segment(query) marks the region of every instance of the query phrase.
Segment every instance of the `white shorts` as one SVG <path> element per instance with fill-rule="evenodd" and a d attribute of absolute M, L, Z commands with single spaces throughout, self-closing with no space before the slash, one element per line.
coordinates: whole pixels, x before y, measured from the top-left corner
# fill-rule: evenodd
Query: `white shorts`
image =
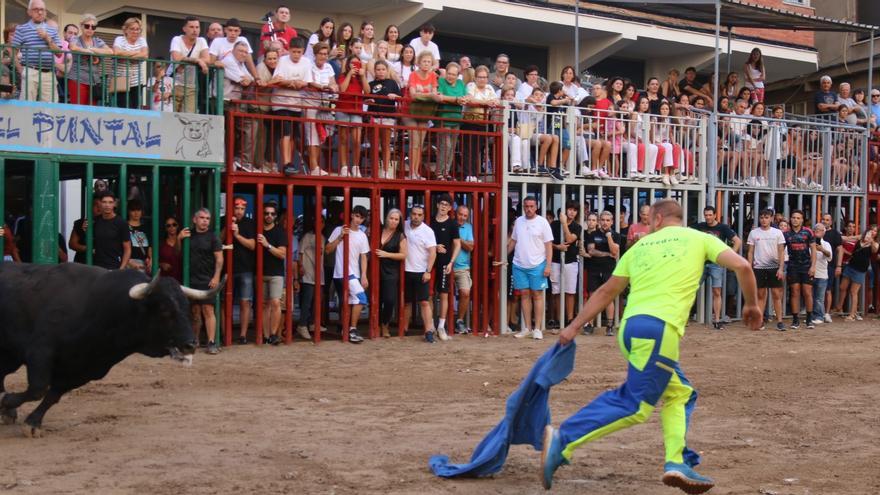
<path fill-rule="evenodd" d="M 327 121 L 326 123 L 306 122 L 306 140 L 308 146 L 320 146 L 323 142 L 333 131 L 333 115 L 327 112 L 322 112 L 312 109 L 306 109 L 306 119 L 315 119 Z"/>
<path fill-rule="evenodd" d="M 564 279 L 564 288 L 566 294 L 576 294 L 577 290 L 578 268 L 578 262 L 573 262 L 571 263 L 565 264 Z M 551 284 L 551 294 L 560 294 L 560 263 L 552 263 L 551 266 L 550 280 Z"/>

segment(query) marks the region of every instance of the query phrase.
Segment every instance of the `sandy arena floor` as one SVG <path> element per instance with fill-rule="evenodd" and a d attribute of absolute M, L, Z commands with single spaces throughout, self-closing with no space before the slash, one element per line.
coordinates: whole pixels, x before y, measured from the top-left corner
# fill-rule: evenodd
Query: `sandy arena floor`
<path fill-rule="evenodd" d="M 493 479 L 447 480 L 435 478 L 426 467 L 429 455 L 446 452 L 457 462 L 465 462 L 478 441 L 501 417 L 504 401 L 534 361 L 556 338 L 524 342 L 509 338 L 459 338 L 430 346 L 414 339 L 367 342 L 359 346 L 331 342 L 275 347 L 236 346 L 215 357 L 199 353 L 190 370 L 170 362 L 133 355 L 103 379 L 66 396 L 46 417 L 44 439 L 25 439 L 17 426 L 0 426 L 0 493 L 145 493 L 440 494 L 543 494 L 538 480 L 539 454 L 526 446 L 513 446 L 504 471 Z M 735 325 L 721 334 L 691 324 L 683 344 L 682 365 L 700 395 L 689 439 L 690 446 L 703 454 L 702 472 L 716 479 L 715 494 L 880 494 L 880 425 L 876 405 L 880 389 L 880 321 L 824 325 L 813 331 L 753 333 Z M 657 413 L 649 422 L 576 451 L 575 464 L 558 470 L 554 494 L 680 494 L 659 482 L 664 455 Z M 576 371 L 551 393 L 555 424 L 601 391 L 619 385 L 625 369 L 614 339 L 603 336 L 580 337 Z M 22 369 L 7 380 L 7 388 L 18 390 L 24 385 Z"/>

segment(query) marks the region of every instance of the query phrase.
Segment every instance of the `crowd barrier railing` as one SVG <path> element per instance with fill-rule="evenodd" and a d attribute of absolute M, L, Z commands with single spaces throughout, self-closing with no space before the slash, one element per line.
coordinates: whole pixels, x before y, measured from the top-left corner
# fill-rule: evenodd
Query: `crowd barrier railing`
<path fill-rule="evenodd" d="M 545 174 L 558 166 L 565 176 L 583 179 L 609 179 L 630 181 L 696 184 L 705 181 L 704 171 L 706 160 L 706 118 L 689 112 L 684 115 L 662 116 L 645 113 L 595 110 L 576 107 L 560 107 L 560 112 L 544 106 L 525 103 L 509 103 L 505 109 L 506 171 L 513 176 L 533 176 Z"/>
<path fill-rule="evenodd" d="M 496 170 L 503 158 L 496 143 L 501 143 L 500 109 L 479 107 L 480 115 L 469 111 L 471 106 L 464 106 L 461 118 L 440 117 L 436 111 L 427 116 L 408 113 L 404 99 L 390 104 L 393 110 L 381 113 L 368 110 L 371 105 L 377 105 L 377 99 L 365 96 L 349 97 L 349 102 L 341 103 L 337 94 L 314 91 L 297 96 L 284 103 L 272 102 L 270 95 L 257 93 L 248 99 L 227 101 L 227 138 L 233 145 L 228 159 L 229 173 L 309 176 L 327 176 L 387 180 L 429 180 L 499 184 L 500 178 Z"/>
<path fill-rule="evenodd" d="M 865 190 L 868 145 L 866 129 L 846 124 L 804 120 L 778 119 L 748 115 L 718 115 L 717 166 L 714 172 L 716 185 L 724 187 L 783 190 L 803 192 L 846 192 L 858 193 Z"/>
<path fill-rule="evenodd" d="M 0 44 L 0 99 L 11 99 L 133 109 L 222 115 L 224 70 L 207 64 L 204 69 L 197 64 L 166 60 L 105 54 L 84 53 L 71 50 L 52 50 Z"/>

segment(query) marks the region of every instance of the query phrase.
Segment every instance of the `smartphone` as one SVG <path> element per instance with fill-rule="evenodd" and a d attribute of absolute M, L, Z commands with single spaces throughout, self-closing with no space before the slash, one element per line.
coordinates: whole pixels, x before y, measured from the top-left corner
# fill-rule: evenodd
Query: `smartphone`
<path fill-rule="evenodd" d="M 356 59 L 351 62 L 352 67 L 353 67 L 359 70 L 362 68 L 362 63 L 360 59 Z"/>

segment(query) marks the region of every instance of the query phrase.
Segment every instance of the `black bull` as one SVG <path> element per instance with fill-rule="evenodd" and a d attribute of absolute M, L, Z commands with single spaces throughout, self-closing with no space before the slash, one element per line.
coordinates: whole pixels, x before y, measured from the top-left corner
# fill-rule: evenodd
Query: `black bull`
<path fill-rule="evenodd" d="M 166 277 L 150 279 L 142 272 L 131 270 L 113 271 L 72 263 L 57 265 L 38 265 L 2 263 L 0 267 L 0 423 L 15 423 L 18 407 L 25 402 L 43 400 L 25 420 L 24 433 L 29 436 L 39 436 L 44 415 L 67 392 L 106 375 L 112 367 L 135 352 L 154 357 L 169 356 L 185 364 L 191 364 L 195 343 L 190 322 L 189 300 L 211 300 L 223 284 L 210 291 L 201 291 L 181 286 L 176 280 Z M 6 393 L 3 379 L 23 365 L 27 368 L 27 390 L 19 393 Z"/>

